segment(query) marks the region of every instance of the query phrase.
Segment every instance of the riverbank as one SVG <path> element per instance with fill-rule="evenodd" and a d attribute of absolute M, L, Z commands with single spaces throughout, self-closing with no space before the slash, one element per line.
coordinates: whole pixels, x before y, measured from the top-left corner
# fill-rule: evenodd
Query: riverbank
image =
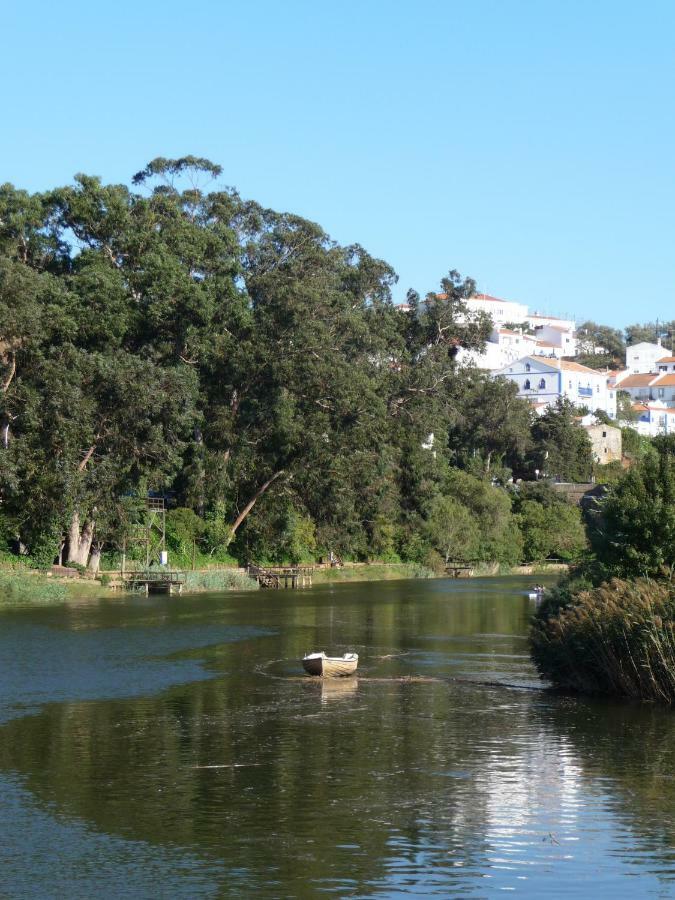
<path fill-rule="evenodd" d="M 60 603 L 70 599 L 82 599 L 94 597 L 117 596 L 121 593 L 118 580 L 106 574 L 102 580 L 92 578 L 59 576 L 29 569 L 14 568 L 0 569 L 0 605 Z M 316 567 L 312 576 L 314 585 L 333 583 L 389 581 L 393 580 L 449 577 L 414 563 L 373 563 L 348 563 L 341 567 L 329 568 Z M 247 576 L 244 568 L 231 568 L 198 570 L 186 572 L 187 581 L 184 589 L 186 593 L 258 590 L 257 582 Z M 502 575 L 547 575 L 563 573 L 568 567 L 564 564 L 535 564 L 513 567 L 506 572 L 499 572 L 498 567 L 480 566 L 467 577 L 498 577 Z"/>
<path fill-rule="evenodd" d="M 312 576 L 314 584 L 320 584 L 338 582 L 357 582 L 420 578 L 432 578 L 437 577 L 431 570 L 417 564 L 407 563 L 374 563 L 347 563 L 343 566 L 330 568 L 316 568 Z"/>

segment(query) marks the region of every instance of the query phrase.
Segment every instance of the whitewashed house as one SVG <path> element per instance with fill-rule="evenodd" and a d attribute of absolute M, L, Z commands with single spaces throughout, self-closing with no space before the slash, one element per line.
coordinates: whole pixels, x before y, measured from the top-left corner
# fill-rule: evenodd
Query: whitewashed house
<path fill-rule="evenodd" d="M 633 410 L 639 415 L 636 423 L 630 423 L 630 427 L 636 429 L 641 435 L 652 437 L 662 434 L 675 433 L 675 407 L 671 406 L 660 401 L 648 401 L 633 403 Z"/>
<path fill-rule="evenodd" d="M 658 361 L 666 355 L 665 349 L 663 347 L 659 338 L 656 343 L 642 342 L 626 347 L 626 368 L 629 374 L 649 373 L 655 371 L 655 367 Z"/>
<path fill-rule="evenodd" d="M 482 352 L 459 349 L 458 360 L 463 363 L 471 363 L 479 368 L 490 370 L 503 367 L 524 355 L 537 352 L 537 338 L 520 330 L 514 330 L 495 326 Z"/>
<path fill-rule="evenodd" d="M 471 312 L 483 312 L 490 315 L 495 325 L 513 324 L 526 322 L 529 307 L 518 302 L 505 300 L 486 294 L 478 294 L 465 302 Z"/>
<path fill-rule="evenodd" d="M 554 324 L 547 324 L 536 327 L 535 334 L 541 346 L 550 346 L 552 350 L 551 354 L 558 358 L 575 356 L 577 351 L 577 345 L 574 328 L 574 325 L 570 328 Z"/>
<path fill-rule="evenodd" d="M 672 433 L 675 429 L 675 357 L 662 355 L 652 364 L 651 371 L 635 372 L 628 368 L 616 375 L 616 391 L 626 391 L 633 402 L 633 409 L 638 415 L 638 421 L 633 425 L 640 434 L 648 436 Z M 657 347 L 663 355 L 663 349 L 659 343 L 655 345 L 644 343 L 627 348 L 627 365 L 640 366 L 647 363 Z M 639 348 L 635 354 L 630 354 L 635 348 Z"/>
<path fill-rule="evenodd" d="M 574 320 L 568 319 L 543 314 L 536 312 L 526 315 L 525 320 L 535 329 L 546 326 L 556 326 L 564 331 L 574 333 L 576 326 Z"/>
<path fill-rule="evenodd" d="M 585 407 L 592 412 L 599 408 L 612 419 L 616 418 L 616 389 L 609 385 L 607 374 L 586 367 L 574 362 L 561 359 L 529 355 L 491 373 L 495 377 L 504 377 L 517 383 L 519 396 L 528 399 L 539 414 L 555 404 L 559 398 L 565 398 L 578 408 Z"/>

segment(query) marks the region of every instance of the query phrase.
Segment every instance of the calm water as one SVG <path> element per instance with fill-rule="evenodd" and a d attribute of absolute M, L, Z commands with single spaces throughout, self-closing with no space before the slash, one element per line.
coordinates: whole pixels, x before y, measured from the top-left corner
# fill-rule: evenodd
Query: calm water
<path fill-rule="evenodd" d="M 328 586 L 306 591 L 103 600 L 45 609 L 14 608 L 0 612 L 0 897 L 48 897 L 489 897 L 505 891 L 525 896 L 675 896 L 675 790 L 674 775 L 675 719 L 670 711 L 558 697 L 542 690 L 529 661 L 524 634 L 532 611 L 521 578 L 465 581 L 408 581 Z M 357 679 L 324 684 L 302 675 L 298 660 L 305 651 L 355 649 L 362 656 Z"/>

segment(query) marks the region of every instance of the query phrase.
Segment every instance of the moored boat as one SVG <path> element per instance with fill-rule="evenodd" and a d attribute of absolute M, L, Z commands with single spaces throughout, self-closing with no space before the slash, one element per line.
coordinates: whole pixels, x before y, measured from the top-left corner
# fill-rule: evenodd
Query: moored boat
<path fill-rule="evenodd" d="M 352 675 L 356 671 L 358 663 L 358 654 L 354 653 L 346 653 L 340 657 L 330 657 L 323 651 L 308 654 L 304 656 L 302 663 L 303 667 L 308 674 L 316 676 L 333 677 L 340 677 Z"/>
<path fill-rule="evenodd" d="M 541 600 L 543 597 L 545 589 L 544 586 L 536 585 L 529 589 L 528 594 L 529 599 L 534 600 Z"/>

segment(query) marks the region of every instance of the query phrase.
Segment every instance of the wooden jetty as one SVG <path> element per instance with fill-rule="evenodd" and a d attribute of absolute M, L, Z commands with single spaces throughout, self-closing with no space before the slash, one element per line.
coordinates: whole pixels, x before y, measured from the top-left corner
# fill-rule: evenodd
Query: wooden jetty
<path fill-rule="evenodd" d="M 140 590 L 146 593 L 156 593 L 181 594 L 187 577 L 184 572 L 173 570 L 160 570 L 134 571 L 123 573 L 123 583 L 125 588 L 133 590 Z"/>
<path fill-rule="evenodd" d="M 473 564 L 451 563 L 446 566 L 445 571 L 449 576 L 455 578 L 472 577 L 474 573 L 475 567 Z"/>
<path fill-rule="evenodd" d="M 247 569 L 247 574 L 256 580 L 262 589 L 281 589 L 283 580 L 283 588 L 297 589 L 311 586 L 314 567 L 264 567 L 249 565 Z"/>

